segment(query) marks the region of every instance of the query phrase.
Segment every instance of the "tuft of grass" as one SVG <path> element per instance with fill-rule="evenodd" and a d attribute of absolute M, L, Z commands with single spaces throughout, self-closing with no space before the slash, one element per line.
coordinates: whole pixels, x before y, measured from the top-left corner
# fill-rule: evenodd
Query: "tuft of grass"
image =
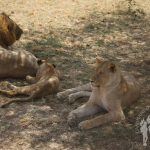
<path fill-rule="evenodd" d="M 61 43 L 60 39 L 54 36 L 48 36 L 47 38 L 43 39 L 40 41 L 36 41 L 37 44 L 42 45 L 49 45 L 53 47 L 58 48 L 62 47 L 62 43 Z"/>
<path fill-rule="evenodd" d="M 95 32 L 99 33 L 103 35 L 112 33 L 114 29 L 115 26 L 106 25 L 104 22 L 99 22 L 97 23 L 90 23 L 85 26 L 84 31 L 89 32 Z"/>
<path fill-rule="evenodd" d="M 27 49 L 30 49 L 34 46 L 38 47 L 39 46 L 43 47 L 44 46 L 49 46 L 55 48 L 59 48 L 63 47 L 63 45 L 61 41 L 58 37 L 53 35 L 50 35 L 46 37 L 42 37 L 40 40 L 36 40 L 36 39 L 31 42 L 27 43 L 24 47 Z"/>
<path fill-rule="evenodd" d="M 96 40 L 96 45 L 100 47 L 104 45 L 104 43 L 105 45 L 104 40 L 98 40 L 97 42 Z"/>

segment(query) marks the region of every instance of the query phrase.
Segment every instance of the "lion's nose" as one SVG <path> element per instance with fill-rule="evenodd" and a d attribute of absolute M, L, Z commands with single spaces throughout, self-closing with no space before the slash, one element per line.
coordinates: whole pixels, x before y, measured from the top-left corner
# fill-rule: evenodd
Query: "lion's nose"
<path fill-rule="evenodd" d="M 95 81 L 91 80 L 89 81 L 92 83 Z"/>

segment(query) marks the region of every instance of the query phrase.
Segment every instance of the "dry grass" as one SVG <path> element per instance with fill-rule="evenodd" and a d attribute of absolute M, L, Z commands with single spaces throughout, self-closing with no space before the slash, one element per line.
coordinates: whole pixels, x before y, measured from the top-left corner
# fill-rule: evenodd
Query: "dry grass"
<path fill-rule="evenodd" d="M 24 30 L 24 36 L 13 47 L 17 49 L 22 48 L 31 51 L 38 57 L 46 59 L 51 57 L 51 62 L 55 63 L 61 71 L 63 75 L 61 81 L 61 85 L 60 90 L 66 89 L 89 81 L 89 69 L 88 64 L 97 56 L 99 56 L 117 61 L 123 69 L 134 72 L 142 83 L 142 95 L 138 103 L 125 111 L 127 119 L 125 123 L 111 124 L 87 131 L 81 131 L 76 128 L 70 129 L 66 122 L 66 118 L 69 112 L 79 106 L 83 102 L 79 101 L 74 104 L 69 105 L 67 100 L 63 101 L 57 100 L 56 96 L 52 95 L 35 102 L 20 104 L 13 104 L 8 108 L 0 110 L 0 149 L 24 149 L 33 149 L 68 150 L 72 149 L 77 150 L 88 150 L 103 149 L 101 150 L 114 149 L 119 150 L 134 149 L 143 150 L 142 135 L 135 133 L 135 121 L 137 116 L 141 110 L 150 105 L 149 98 L 150 98 L 149 91 L 149 65 L 150 55 L 149 51 L 150 43 L 150 20 L 149 22 L 150 9 L 149 0 L 136 0 L 136 5 L 132 6 L 132 11 L 128 12 L 128 3 L 121 0 L 108 0 L 100 2 L 99 0 L 43 0 L 32 0 L 28 1 L 18 0 L 6 0 L 0 2 L 0 10 L 12 15 L 10 16 L 19 23 Z M 0 97 L 2 102 L 6 98 Z M 148 149 L 150 144 L 148 142 Z"/>

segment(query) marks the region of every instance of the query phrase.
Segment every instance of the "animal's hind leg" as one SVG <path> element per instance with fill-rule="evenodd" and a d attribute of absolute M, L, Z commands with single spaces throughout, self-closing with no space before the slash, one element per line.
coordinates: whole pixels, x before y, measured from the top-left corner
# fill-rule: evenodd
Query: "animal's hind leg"
<path fill-rule="evenodd" d="M 92 119 L 83 121 L 79 123 L 79 128 L 84 129 L 90 129 L 101 125 L 107 123 L 111 122 L 124 120 L 125 118 L 124 114 L 121 108 L 119 109 L 117 109 L 109 112 L 103 115 L 101 115 Z"/>
<path fill-rule="evenodd" d="M 76 99 L 83 97 L 88 97 L 89 98 L 91 94 L 91 92 L 85 91 L 79 91 L 81 92 L 77 92 L 69 95 L 69 103 L 73 103 Z"/>

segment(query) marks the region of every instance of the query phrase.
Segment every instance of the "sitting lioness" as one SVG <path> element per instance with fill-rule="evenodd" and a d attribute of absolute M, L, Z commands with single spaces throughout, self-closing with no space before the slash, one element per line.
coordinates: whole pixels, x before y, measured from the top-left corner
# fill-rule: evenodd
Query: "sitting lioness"
<path fill-rule="evenodd" d="M 39 67 L 39 64 L 41 64 L 41 60 L 36 58 L 34 55 L 29 52 L 24 50 L 14 51 L 8 51 L 0 47 L 0 78 L 9 78 L 7 77 L 16 78 L 24 78 L 28 75 L 35 75 Z"/>
<path fill-rule="evenodd" d="M 5 83 L 5 87 L 7 83 L 7 87 L 11 90 L 0 90 L 0 94 L 1 93 L 12 96 L 19 95 L 28 95 L 28 97 L 26 98 L 17 98 L 10 101 L 0 106 L 3 107 L 1 108 L 5 107 L 10 104 L 16 102 L 23 102 L 30 101 L 35 99 L 40 98 L 49 94 L 56 93 L 59 87 L 59 72 L 55 69 L 55 65 L 51 64 L 46 61 L 40 65 L 40 66 L 35 77 L 27 76 L 27 78 L 26 78 L 28 82 L 33 83 L 30 85 L 19 87 L 15 86 L 8 82 Z"/>
<path fill-rule="evenodd" d="M 0 45 L 4 48 L 8 49 L 8 47 L 12 45 L 16 40 L 19 40 L 23 32 L 21 28 L 11 19 L 10 20 L 9 16 L 4 13 L 1 13 L 0 16 Z"/>
<path fill-rule="evenodd" d="M 135 78 L 131 75 L 127 73 L 123 72 L 121 72 L 118 66 L 114 63 L 110 61 L 103 61 L 99 59 L 97 59 L 96 63 L 93 68 L 94 70 L 92 74 L 91 81 L 91 88 L 89 84 L 79 87 L 67 90 L 56 95 L 60 98 L 69 95 L 74 98 L 74 99 L 85 95 L 86 96 L 90 96 L 89 100 L 85 104 L 69 113 L 68 120 L 69 125 L 71 125 L 78 120 L 84 117 L 88 116 L 93 115 L 103 110 L 106 110 L 107 112 L 106 114 L 98 116 L 92 119 L 83 121 L 79 123 L 79 128 L 84 129 L 89 129 L 109 122 L 118 121 L 124 120 L 125 118 L 123 111 L 123 108 L 130 105 L 134 102 L 136 101 L 139 96 L 140 90 L 139 85 Z M 92 90 L 92 92 L 89 91 Z"/>

